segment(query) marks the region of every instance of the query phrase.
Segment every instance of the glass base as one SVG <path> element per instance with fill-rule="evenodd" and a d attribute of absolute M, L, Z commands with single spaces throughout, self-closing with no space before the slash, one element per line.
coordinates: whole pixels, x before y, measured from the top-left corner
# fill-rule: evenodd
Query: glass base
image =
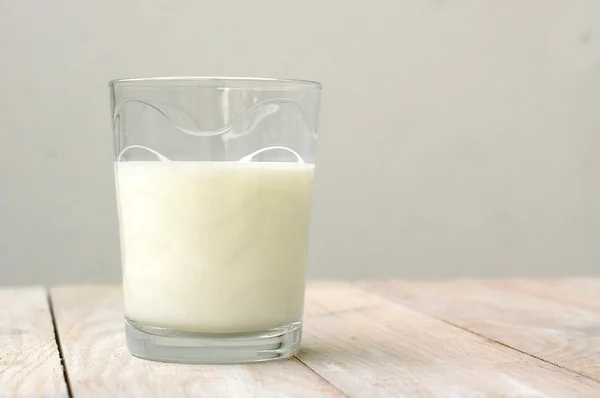
<path fill-rule="evenodd" d="M 211 333 L 182 332 L 165 328 L 149 326 L 125 318 L 125 329 L 128 349 L 132 355 L 143 359 L 165 362 L 211 364 L 248 363 L 286 358 L 293 355 L 299 350 L 302 331 L 302 322 L 296 322 L 273 329 L 246 333 L 215 334 Z"/>

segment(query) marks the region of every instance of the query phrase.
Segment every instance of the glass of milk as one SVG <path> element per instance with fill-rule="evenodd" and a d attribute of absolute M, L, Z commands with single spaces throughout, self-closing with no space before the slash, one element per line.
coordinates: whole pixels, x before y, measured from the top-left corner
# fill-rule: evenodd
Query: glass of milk
<path fill-rule="evenodd" d="M 289 357 L 298 351 L 301 339 L 310 210 L 321 87 L 318 82 L 277 79 L 184 77 L 180 78 L 139 78 L 114 80 L 109 83 L 114 136 L 116 189 L 119 213 L 126 337 L 129 350 L 134 356 L 160 361 L 198 363 L 235 363 L 260 361 Z"/>

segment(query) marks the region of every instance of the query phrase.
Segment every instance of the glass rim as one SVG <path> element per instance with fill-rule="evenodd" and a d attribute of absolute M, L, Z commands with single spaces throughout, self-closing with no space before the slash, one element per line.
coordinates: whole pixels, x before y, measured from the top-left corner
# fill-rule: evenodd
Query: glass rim
<path fill-rule="evenodd" d="M 311 88 L 322 89 L 322 84 L 316 81 L 296 79 L 255 77 L 221 77 L 199 76 L 166 76 L 164 77 L 137 77 L 114 79 L 108 82 L 109 87 L 123 86 L 140 87 L 210 87 L 237 88 L 254 88 L 262 86 L 267 89 L 304 89 Z"/>

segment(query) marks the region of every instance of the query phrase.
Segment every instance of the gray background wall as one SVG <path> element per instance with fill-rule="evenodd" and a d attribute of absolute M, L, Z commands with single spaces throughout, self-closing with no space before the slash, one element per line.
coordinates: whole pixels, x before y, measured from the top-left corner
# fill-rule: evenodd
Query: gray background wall
<path fill-rule="evenodd" d="M 352 278 L 481 275 L 492 276 L 600 273 L 600 2 L 592 0 L 466 1 L 453 0 L 381 1 L 151 1 L 1 0 L 0 7 L 0 283 L 56 283 L 117 281 L 120 273 L 106 82 L 114 77 L 164 75 L 228 75 L 292 77 L 319 80 L 325 85 L 311 252 L 311 276 Z"/>

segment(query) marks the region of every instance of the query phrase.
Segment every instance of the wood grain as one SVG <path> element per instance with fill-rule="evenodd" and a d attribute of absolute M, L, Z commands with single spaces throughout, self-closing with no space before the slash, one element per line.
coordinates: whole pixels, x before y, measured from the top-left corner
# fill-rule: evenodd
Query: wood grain
<path fill-rule="evenodd" d="M 600 310 L 600 278 L 581 277 L 573 278 L 529 278 L 501 280 L 492 283 L 499 287 L 501 286 L 513 290 L 520 290 L 536 296 L 550 300 L 585 308 L 591 308 L 596 310 Z"/>
<path fill-rule="evenodd" d="M 510 281 L 463 280 L 459 281 L 404 281 L 362 284 L 364 288 L 411 307 L 417 310 L 547 361 L 594 379 L 600 380 L 600 311 L 592 308 L 541 298 L 525 292 L 526 288 L 522 283 L 511 286 Z M 585 302 L 590 298 L 576 299 L 576 289 L 569 289 L 570 293 L 566 301 L 572 303 Z M 552 292 L 552 287 L 548 285 L 548 295 L 561 294 Z M 544 286 L 538 286 L 537 295 L 543 290 Z"/>
<path fill-rule="evenodd" d="M 399 397 L 404 396 L 435 397 L 506 397 L 571 396 L 600 397 L 600 383 L 560 368 L 402 306 L 394 304 L 378 295 L 345 284 L 321 283 L 311 285 L 307 291 L 306 322 L 304 343 L 298 357 L 349 397 Z M 481 314 L 483 323 L 488 318 Z"/>
<path fill-rule="evenodd" d="M 120 287 L 58 287 L 51 290 L 56 322 L 64 349 L 63 353 L 72 390 L 75 397 L 259 397 L 341 397 L 340 392 L 296 359 L 249 365 L 187 365 L 152 362 L 132 357 L 126 349 L 123 320 L 122 297 Z"/>
<path fill-rule="evenodd" d="M 31 287 L 29 288 L 8 288 L 0 289 L 0 397 L 67 397 L 67 390 L 64 378 L 45 289 L 41 287 Z"/>

